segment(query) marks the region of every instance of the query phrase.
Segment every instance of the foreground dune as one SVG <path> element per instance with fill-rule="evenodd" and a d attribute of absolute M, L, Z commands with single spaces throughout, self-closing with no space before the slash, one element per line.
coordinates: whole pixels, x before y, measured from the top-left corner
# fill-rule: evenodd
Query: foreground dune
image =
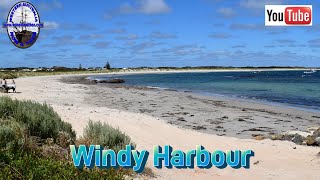
<path fill-rule="evenodd" d="M 146 166 L 152 168 L 158 178 L 165 179 L 235 179 L 303 179 L 320 179 L 320 147 L 314 147 L 300 146 L 289 142 L 265 140 L 259 141 L 248 139 L 239 139 L 232 137 L 223 137 L 181 128 L 168 124 L 164 120 L 141 113 L 133 113 L 117 109 L 113 109 L 92 103 L 87 102 L 91 100 L 85 97 L 90 90 L 90 86 L 78 84 L 67 84 L 60 81 L 61 76 L 52 76 L 50 77 L 41 77 L 21 78 L 16 80 L 18 93 L 14 94 L 10 92 L 9 96 L 19 99 L 29 99 L 50 104 L 56 110 L 63 120 L 72 124 L 78 135 L 82 135 L 82 131 L 88 120 L 107 122 L 113 126 L 118 127 L 123 131 L 128 134 L 137 145 L 137 150 L 147 150 L 151 153 Z M 174 149 L 185 150 L 195 149 L 196 145 L 203 145 L 208 151 L 221 150 L 234 150 L 238 149 L 243 150 L 251 149 L 255 152 L 255 156 L 250 161 L 250 169 L 233 169 L 229 167 L 225 169 L 218 169 L 214 167 L 210 169 L 157 169 L 153 167 L 152 159 L 152 149 L 154 145 L 171 145 Z"/>

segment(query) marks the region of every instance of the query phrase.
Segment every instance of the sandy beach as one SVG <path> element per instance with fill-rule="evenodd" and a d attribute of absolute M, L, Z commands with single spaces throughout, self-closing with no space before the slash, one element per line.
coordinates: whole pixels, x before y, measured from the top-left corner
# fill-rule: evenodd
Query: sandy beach
<path fill-rule="evenodd" d="M 131 137 L 138 150 L 143 149 L 151 152 L 154 145 L 171 145 L 174 149 L 185 150 L 193 149 L 200 144 L 210 151 L 219 150 L 252 149 L 256 154 L 251 160 L 251 169 L 240 169 L 236 170 L 229 167 L 225 169 L 212 168 L 208 169 L 157 169 L 152 166 L 152 153 L 150 155 L 147 166 L 151 168 L 159 179 L 210 179 L 214 178 L 221 179 L 302 179 L 320 179 L 320 147 L 299 146 L 291 142 L 281 141 L 274 141 L 267 139 L 259 141 L 252 139 L 258 135 L 268 135 L 293 130 L 305 131 L 308 127 L 320 126 L 320 113 L 314 112 L 309 112 L 297 109 L 232 99 L 221 97 L 209 97 L 193 94 L 189 92 L 178 92 L 165 90 L 142 88 L 132 88 L 115 85 L 111 86 L 90 84 L 81 82 L 81 76 L 67 76 L 51 76 L 20 78 L 16 80 L 17 93 L 7 94 L 11 97 L 19 99 L 28 99 L 49 104 L 57 111 L 64 121 L 71 123 L 78 136 L 81 136 L 83 128 L 89 120 L 105 122 L 119 128 Z"/>

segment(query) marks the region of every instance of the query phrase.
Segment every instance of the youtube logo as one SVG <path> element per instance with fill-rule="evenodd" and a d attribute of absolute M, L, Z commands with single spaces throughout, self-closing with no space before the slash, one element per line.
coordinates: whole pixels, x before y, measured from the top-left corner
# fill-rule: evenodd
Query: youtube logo
<path fill-rule="evenodd" d="M 265 26 L 312 26 L 312 5 L 265 5 Z"/>

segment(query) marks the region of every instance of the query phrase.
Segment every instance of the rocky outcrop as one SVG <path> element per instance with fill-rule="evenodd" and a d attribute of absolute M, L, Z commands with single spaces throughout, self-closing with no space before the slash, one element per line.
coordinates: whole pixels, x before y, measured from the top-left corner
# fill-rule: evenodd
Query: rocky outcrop
<path fill-rule="evenodd" d="M 298 134 L 295 134 L 293 138 L 290 140 L 293 142 L 300 145 L 303 143 L 304 139 L 304 137 Z"/>
<path fill-rule="evenodd" d="M 320 146 L 320 127 L 313 127 L 306 130 L 309 132 L 295 131 L 291 131 L 280 134 L 270 136 L 270 139 L 273 140 L 286 140 L 294 142 L 294 143 L 299 145 L 316 146 Z"/>

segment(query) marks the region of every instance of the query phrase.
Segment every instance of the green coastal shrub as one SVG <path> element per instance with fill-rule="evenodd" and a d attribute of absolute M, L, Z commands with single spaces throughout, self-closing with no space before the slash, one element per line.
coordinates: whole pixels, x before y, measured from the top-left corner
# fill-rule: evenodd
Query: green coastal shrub
<path fill-rule="evenodd" d="M 3 149 L 9 149 L 11 150 L 18 149 L 24 144 L 27 134 L 26 134 L 24 126 L 20 124 L 17 122 L 10 120 L 6 120 L 0 119 L 0 150 Z"/>
<path fill-rule="evenodd" d="M 89 121 L 87 125 L 84 129 L 84 139 L 89 140 L 91 144 L 94 144 L 101 145 L 108 148 L 118 151 L 125 148 L 125 146 L 131 144 L 131 141 L 130 137 L 125 134 L 118 129 L 116 129 L 112 127 L 108 124 L 97 122 Z"/>
<path fill-rule="evenodd" d="M 7 72 L 3 73 L 5 72 L 0 72 L 0 78 L 3 79 L 8 79 L 17 78 L 18 77 L 16 73 Z"/>
<path fill-rule="evenodd" d="M 75 132 L 72 128 L 71 124 L 62 121 L 58 114 L 50 107 L 46 104 L 41 104 L 31 101 L 22 101 L 14 100 L 9 97 L 0 97 L 0 118 L 4 119 L 8 119 L 24 124 L 28 130 L 31 136 L 37 136 L 43 139 L 49 138 L 53 138 L 56 140 L 60 131 L 67 132 L 74 140 L 76 136 Z"/>
<path fill-rule="evenodd" d="M 75 140 L 76 136 L 70 124 L 62 121 L 56 112 L 52 108 L 45 104 L 41 104 L 31 101 L 23 101 L 13 100 L 8 97 L 0 97 L 0 179 L 79 179 L 109 179 L 113 180 L 124 179 L 132 176 L 133 172 L 127 169 L 97 169 L 99 168 L 78 170 L 72 163 L 68 146 L 70 137 Z M 85 129 L 84 137 L 88 143 L 99 144 L 117 150 L 123 149 L 131 141 L 129 137 L 121 132 L 119 129 L 115 129 L 108 125 L 99 122 L 95 123 L 90 121 Z"/>
<path fill-rule="evenodd" d="M 7 148 L 8 145 L 14 140 L 16 135 L 15 134 L 14 130 L 11 128 L 6 126 L 0 125 L 0 147 Z"/>
<path fill-rule="evenodd" d="M 53 160 L 49 158 L 41 158 L 33 154 L 27 154 L 23 156 L 19 157 L 15 157 L 9 154 L 0 153 L 0 179 L 4 178 L 9 180 L 22 179 L 84 179 L 82 180 L 91 179 L 105 179 L 116 180 L 125 179 L 125 176 L 128 175 L 128 171 L 121 171 L 113 169 L 101 170 L 97 169 L 80 171 L 70 162 Z M 2 162 L 5 158 L 7 162 Z"/>

